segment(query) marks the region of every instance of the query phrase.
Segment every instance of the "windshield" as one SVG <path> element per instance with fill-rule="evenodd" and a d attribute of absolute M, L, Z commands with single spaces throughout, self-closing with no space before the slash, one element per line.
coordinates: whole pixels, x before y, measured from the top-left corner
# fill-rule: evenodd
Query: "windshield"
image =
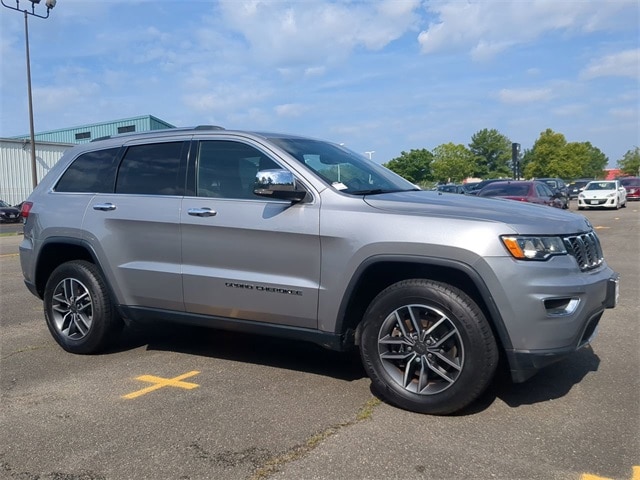
<path fill-rule="evenodd" d="M 1 199 L 0 201 L 0 207 L 5 208 L 10 207 L 10 205 L 9 205 L 3 201 Z"/>
<path fill-rule="evenodd" d="M 271 142 L 283 149 L 298 161 L 311 170 L 329 185 L 342 192 L 356 195 L 371 194 L 411 190 L 419 190 L 418 187 L 382 166 L 340 145 L 318 140 L 294 138 L 270 138 Z"/>
<path fill-rule="evenodd" d="M 585 190 L 615 190 L 616 188 L 615 182 L 590 182 L 585 188 Z"/>

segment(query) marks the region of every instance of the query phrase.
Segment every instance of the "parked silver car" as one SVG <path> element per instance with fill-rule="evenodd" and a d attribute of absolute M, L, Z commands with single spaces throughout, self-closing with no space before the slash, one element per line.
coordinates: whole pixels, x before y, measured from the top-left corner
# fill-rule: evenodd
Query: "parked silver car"
<path fill-rule="evenodd" d="M 597 235 L 584 216 L 542 206 L 424 191 L 383 167 L 335 143 L 298 136 L 197 127 L 118 136 L 77 146 L 67 151 L 23 205 L 24 237 L 19 249 L 26 286 L 43 301 L 45 319 L 52 336 L 67 351 L 82 354 L 96 353 L 112 345 L 125 322 L 168 321 L 279 336 L 341 350 L 357 347 L 377 394 L 394 405 L 418 412 L 446 415 L 468 406 L 488 387 L 502 357 L 515 382 L 525 381 L 540 368 L 590 343 L 605 309 L 617 305 L 618 277 L 606 264 Z"/>

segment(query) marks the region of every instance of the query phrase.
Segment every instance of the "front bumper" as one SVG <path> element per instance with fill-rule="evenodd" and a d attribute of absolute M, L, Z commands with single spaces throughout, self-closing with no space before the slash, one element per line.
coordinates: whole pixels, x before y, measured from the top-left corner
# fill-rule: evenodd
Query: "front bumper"
<path fill-rule="evenodd" d="M 606 198 L 578 198 L 578 206 L 583 208 L 596 207 L 604 207 L 615 208 L 618 203 L 617 197 L 608 197 Z"/>
<path fill-rule="evenodd" d="M 525 381 L 534 375 L 542 368 L 559 361 L 578 350 L 590 344 L 597 334 L 599 324 L 605 309 L 616 308 L 619 297 L 619 275 L 615 272 L 608 280 L 606 284 L 606 296 L 601 308 L 590 316 L 586 320 L 575 343 L 561 348 L 542 350 L 506 350 L 506 354 L 509 365 L 512 381 L 520 383 Z"/>
<path fill-rule="evenodd" d="M 499 315 L 496 326 L 514 381 L 521 382 L 533 375 L 537 370 L 566 356 L 590 343 L 596 335 L 599 322 L 605 310 L 617 306 L 619 277 L 605 262 L 592 269 L 581 271 L 576 258 L 570 255 L 561 255 L 542 262 L 519 261 L 506 257 L 486 257 L 475 266 L 489 288 Z"/>

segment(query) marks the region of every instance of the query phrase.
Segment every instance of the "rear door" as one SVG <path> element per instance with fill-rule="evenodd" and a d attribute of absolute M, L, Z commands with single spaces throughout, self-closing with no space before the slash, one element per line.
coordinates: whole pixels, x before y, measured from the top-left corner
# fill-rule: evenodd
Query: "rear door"
<path fill-rule="evenodd" d="M 115 193 L 97 193 L 89 205 L 85 215 L 85 231 L 90 232 L 89 242 L 94 245 L 101 264 L 120 302 L 129 306 L 139 306 L 184 311 L 182 293 L 180 234 L 180 209 L 185 186 L 186 164 L 189 142 L 179 139 L 168 139 L 162 142 L 129 145 L 125 148 L 119 166 L 115 183 Z"/>
<path fill-rule="evenodd" d="M 188 176 L 193 179 L 193 192 L 185 197 L 180 215 L 181 225 L 184 300 L 186 312 L 312 328 L 317 328 L 318 287 L 320 278 L 319 200 L 309 191 L 308 200 L 297 204 L 256 196 L 252 190 L 258 169 L 283 168 L 263 148 L 240 140 L 201 140 L 192 146 L 193 167 Z"/>

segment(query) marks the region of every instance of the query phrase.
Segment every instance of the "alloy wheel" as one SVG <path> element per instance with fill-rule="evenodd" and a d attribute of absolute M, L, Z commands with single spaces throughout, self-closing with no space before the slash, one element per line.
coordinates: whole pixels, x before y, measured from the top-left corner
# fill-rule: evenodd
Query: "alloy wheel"
<path fill-rule="evenodd" d="M 464 347 L 460 333 L 452 320 L 442 311 L 426 305 L 413 304 L 401 307 L 392 312 L 383 322 L 379 332 L 378 347 L 379 357 L 386 372 L 401 387 L 413 393 L 424 395 L 432 395 L 442 392 L 454 384 L 463 370 L 464 360 Z"/>

